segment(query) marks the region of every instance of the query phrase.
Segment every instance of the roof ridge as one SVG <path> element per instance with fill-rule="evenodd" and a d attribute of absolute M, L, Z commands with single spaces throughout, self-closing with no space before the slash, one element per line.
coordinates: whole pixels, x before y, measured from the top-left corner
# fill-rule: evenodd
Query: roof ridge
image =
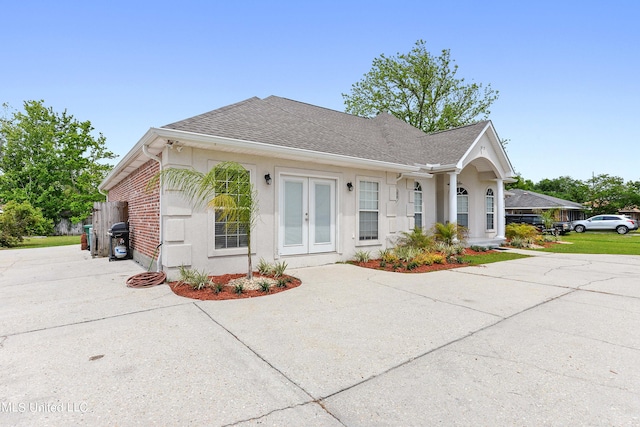
<path fill-rule="evenodd" d="M 207 116 L 215 112 L 223 112 L 231 110 L 240 107 L 240 106 L 251 102 L 259 101 L 261 100 L 258 96 L 254 96 L 232 104 L 227 105 L 193 116 L 183 119 L 161 126 L 161 128 L 167 128 L 169 127 L 185 121 L 191 121 L 198 118 Z"/>
<path fill-rule="evenodd" d="M 287 113 L 295 116 L 300 119 L 313 124 L 329 131 L 332 133 L 339 135 L 348 140 L 358 143 L 358 141 L 342 133 L 337 131 L 333 128 L 328 127 L 318 122 L 302 116 L 294 112 L 277 105 L 271 103 L 269 104 Z M 268 101 L 269 98 L 273 98 L 280 99 L 300 104 L 303 104 L 314 108 L 318 108 L 345 115 L 351 117 L 368 120 L 369 119 L 347 113 L 342 112 L 302 102 L 272 95 L 264 99 L 263 101 Z"/>
<path fill-rule="evenodd" d="M 295 103 L 304 105 L 318 109 L 326 110 L 332 112 L 363 119 L 367 119 L 368 118 L 346 113 L 346 112 L 333 109 L 326 107 L 316 105 L 301 101 L 291 99 L 286 97 L 282 97 L 274 95 L 271 95 L 261 100 L 267 101 L 271 98 L 284 100 Z"/>
<path fill-rule="evenodd" d="M 487 123 L 491 121 L 489 120 L 481 120 L 476 122 L 447 129 L 436 131 L 428 133 L 425 132 L 426 135 L 435 135 L 441 133 L 448 132 L 465 128 L 465 127 L 469 127 L 477 125 L 481 123 Z"/>

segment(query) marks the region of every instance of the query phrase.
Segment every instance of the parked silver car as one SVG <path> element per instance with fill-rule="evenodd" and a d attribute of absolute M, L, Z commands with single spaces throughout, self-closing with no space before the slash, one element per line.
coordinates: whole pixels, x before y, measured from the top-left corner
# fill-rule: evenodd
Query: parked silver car
<path fill-rule="evenodd" d="M 600 230 L 614 230 L 620 234 L 625 234 L 632 230 L 638 229 L 638 223 L 635 221 L 623 215 L 598 215 L 584 220 L 574 221 L 572 224 L 574 231 L 580 233 L 587 231 Z"/>

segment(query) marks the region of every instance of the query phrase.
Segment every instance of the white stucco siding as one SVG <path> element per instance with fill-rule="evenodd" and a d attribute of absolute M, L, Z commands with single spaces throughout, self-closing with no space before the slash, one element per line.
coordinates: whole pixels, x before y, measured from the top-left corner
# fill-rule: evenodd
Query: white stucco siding
<path fill-rule="evenodd" d="M 497 201 L 495 198 L 497 194 L 496 182 L 493 180 L 483 180 L 479 177 L 484 174 L 478 172 L 471 164 L 458 175 L 458 187 L 463 187 L 468 191 L 469 209 L 469 225 L 468 227 L 470 239 L 487 238 L 494 238 L 497 234 Z M 486 194 L 488 189 L 492 189 L 494 193 L 494 207 L 495 211 L 494 228 L 488 230 L 486 226 Z"/>
<path fill-rule="evenodd" d="M 285 260 L 290 268 L 319 265 L 352 259 L 357 250 L 370 251 L 373 256 L 377 256 L 378 251 L 391 245 L 400 232 L 409 230 L 413 217 L 407 214 L 407 206 L 413 203 L 412 195 L 413 179 L 402 179 L 397 181 L 397 173 L 326 165 L 258 156 L 189 148 L 185 147 L 181 152 L 166 149 L 164 168 L 190 165 L 199 171 L 206 172 L 219 161 L 235 161 L 245 166 L 251 172 L 259 203 L 259 217 L 251 237 L 254 267 L 262 257 L 269 262 Z M 281 203 L 284 179 L 289 177 L 300 178 L 335 184 L 335 249 L 327 252 L 313 253 L 283 254 L 280 229 Z M 185 251 L 190 248 L 191 268 L 206 269 L 210 274 L 223 274 L 231 272 L 246 272 L 247 266 L 246 248 L 214 250 L 214 238 L 213 215 L 202 209 L 192 209 L 184 199 L 174 192 L 164 190 L 163 223 L 169 230 L 170 241 L 165 240 L 168 256 L 174 252 L 171 247 L 179 248 L 181 259 L 188 259 Z M 378 239 L 361 241 L 358 235 L 358 213 L 360 184 L 363 181 L 378 183 Z M 422 181 L 426 220 L 430 223 L 435 219 L 435 187 L 429 178 Z M 177 269 L 174 260 L 166 259 L 163 264 L 175 273 Z M 263 176 L 268 173 L 272 177 L 271 185 L 267 185 Z M 348 190 L 347 183 L 353 184 L 353 191 Z"/>

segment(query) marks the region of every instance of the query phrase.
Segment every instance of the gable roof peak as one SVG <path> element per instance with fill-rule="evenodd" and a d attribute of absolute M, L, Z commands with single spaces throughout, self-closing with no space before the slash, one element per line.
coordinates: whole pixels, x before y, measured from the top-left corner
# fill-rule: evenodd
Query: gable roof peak
<path fill-rule="evenodd" d="M 482 128 L 492 121 L 488 120 L 482 120 L 476 122 L 447 129 L 430 132 L 426 133 L 429 135 L 435 135 L 441 133 L 449 132 L 466 128 L 482 125 Z"/>

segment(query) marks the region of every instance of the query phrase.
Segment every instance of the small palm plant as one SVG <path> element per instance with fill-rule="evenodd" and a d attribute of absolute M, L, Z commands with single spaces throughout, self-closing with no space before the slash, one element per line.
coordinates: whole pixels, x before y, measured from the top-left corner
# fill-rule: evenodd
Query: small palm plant
<path fill-rule="evenodd" d="M 436 223 L 433 228 L 433 234 L 436 241 L 444 242 L 448 245 L 452 245 L 457 241 L 463 244 L 466 239 L 467 235 L 467 229 L 464 227 L 455 223 L 450 222 L 445 224 L 441 223 Z"/>
<path fill-rule="evenodd" d="M 247 244 L 248 266 L 247 278 L 252 279 L 251 238 L 251 232 L 257 220 L 258 212 L 257 193 L 251 183 L 249 173 L 246 169 L 236 162 L 222 162 L 217 165 L 206 174 L 192 169 L 168 168 L 157 173 L 147 184 L 147 190 L 153 189 L 159 183 L 170 188 L 174 188 L 183 193 L 184 197 L 196 207 L 209 209 L 215 212 L 217 222 L 224 223 L 226 228 L 234 230 L 239 227 L 246 231 L 247 237 Z"/>

